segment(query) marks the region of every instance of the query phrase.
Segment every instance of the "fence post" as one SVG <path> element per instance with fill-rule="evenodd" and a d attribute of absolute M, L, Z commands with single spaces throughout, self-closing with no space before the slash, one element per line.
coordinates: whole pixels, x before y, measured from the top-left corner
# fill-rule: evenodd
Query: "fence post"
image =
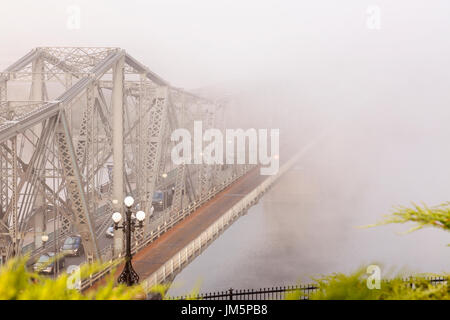
<path fill-rule="evenodd" d="M 233 290 L 231 287 L 229 290 L 229 300 L 233 300 Z"/>

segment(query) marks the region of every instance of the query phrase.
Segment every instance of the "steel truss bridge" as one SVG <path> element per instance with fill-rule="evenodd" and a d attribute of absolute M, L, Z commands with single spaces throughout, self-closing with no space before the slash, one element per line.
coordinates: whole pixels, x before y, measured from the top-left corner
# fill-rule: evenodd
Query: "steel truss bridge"
<path fill-rule="evenodd" d="M 32 50 L 0 74 L 0 256 L 3 261 L 15 255 L 23 253 L 27 237 L 32 233 L 31 256 L 43 252 L 41 234 L 46 232 L 48 216 L 54 216 L 57 223 L 53 234 L 55 239 L 74 233 L 81 235 L 84 246 L 86 262 L 109 259 L 120 256 L 123 251 L 123 236 L 120 230 L 115 232 L 113 246 L 100 248 L 99 237 L 111 223 L 111 214 L 116 211 L 123 212 L 123 197 L 131 194 L 140 208 L 149 215 L 154 191 L 170 187 L 174 189 L 172 205 L 164 211 L 154 212 L 141 231 L 135 233 L 134 246 L 140 247 L 165 225 L 196 208 L 252 168 L 247 165 L 172 164 L 170 154 L 174 144 L 170 138 L 171 131 L 178 128 L 185 128 L 193 134 L 193 122 L 201 119 L 204 128 L 223 128 L 224 103 L 203 98 L 171 85 L 120 48 L 68 47 L 41 47 Z"/>

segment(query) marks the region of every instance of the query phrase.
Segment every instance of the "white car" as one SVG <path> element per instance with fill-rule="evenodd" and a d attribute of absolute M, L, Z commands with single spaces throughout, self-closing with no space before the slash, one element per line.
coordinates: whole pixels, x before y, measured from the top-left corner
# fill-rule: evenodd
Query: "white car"
<path fill-rule="evenodd" d="M 114 236 L 114 228 L 115 227 L 111 226 L 106 230 L 106 233 L 105 233 L 107 237 L 113 238 Z"/>

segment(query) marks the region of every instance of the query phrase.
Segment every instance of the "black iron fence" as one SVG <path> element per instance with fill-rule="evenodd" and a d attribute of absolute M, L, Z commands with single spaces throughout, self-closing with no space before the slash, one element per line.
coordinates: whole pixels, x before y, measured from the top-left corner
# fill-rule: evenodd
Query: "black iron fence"
<path fill-rule="evenodd" d="M 287 299 L 308 300 L 312 293 L 316 292 L 319 289 L 318 285 L 310 284 L 308 285 L 301 285 L 254 289 L 244 289 L 238 290 L 230 288 L 229 290 L 225 291 L 208 293 L 204 293 L 193 295 L 189 295 L 174 297 L 170 297 L 170 299 L 179 300 L 283 300 Z M 404 278 L 405 285 L 415 286 L 415 281 L 419 279 L 429 281 L 431 285 L 444 284 L 448 285 L 448 278 L 443 276 L 437 276 L 435 277 L 430 277 L 414 278 L 412 277 Z"/>
<path fill-rule="evenodd" d="M 171 297 L 171 299 L 182 300 L 190 299 L 191 300 L 284 300 L 290 297 L 295 297 L 296 299 L 305 300 L 309 299 L 311 294 L 319 288 L 314 285 L 298 285 L 296 286 L 289 286 L 254 289 L 242 289 L 238 290 L 230 288 L 229 290 L 225 291 L 182 296 L 176 297 Z"/>
<path fill-rule="evenodd" d="M 435 285 L 443 284 L 448 285 L 448 278 L 444 276 L 433 276 L 431 277 L 416 277 L 418 278 L 413 277 L 403 278 L 403 280 L 405 283 L 405 284 L 414 288 L 416 285 L 417 280 L 424 280 L 429 282 L 430 284 Z"/>

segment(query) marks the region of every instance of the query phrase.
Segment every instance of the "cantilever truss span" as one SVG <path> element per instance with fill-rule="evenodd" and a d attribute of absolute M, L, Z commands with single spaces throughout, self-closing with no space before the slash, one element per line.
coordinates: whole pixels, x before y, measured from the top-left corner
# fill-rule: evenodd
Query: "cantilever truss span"
<path fill-rule="evenodd" d="M 222 105 L 172 86 L 120 48 L 42 47 L 31 51 L 0 74 L 0 256 L 4 259 L 21 253 L 30 232 L 34 235 L 33 249 L 38 250 L 40 234 L 46 232 L 46 221 L 53 216 L 56 221 L 59 236 L 75 233 L 81 234 L 88 262 L 102 257 L 97 238 L 109 225 L 113 210 L 120 210 L 124 194 L 132 194 L 143 210 L 150 212 L 153 194 L 157 188 L 170 188 L 174 191 L 172 205 L 164 214 L 174 214 L 185 206 L 200 200 L 217 183 L 236 172 L 232 167 L 227 172 L 227 166 L 185 165 L 174 166 L 169 156 L 173 145 L 169 135 L 173 129 L 181 127 L 193 131 L 193 120 L 202 120 L 204 129 L 210 126 L 220 127 L 220 119 L 212 117 Z M 138 233 L 137 241 L 146 235 Z M 152 232 L 148 226 L 143 232 Z"/>

